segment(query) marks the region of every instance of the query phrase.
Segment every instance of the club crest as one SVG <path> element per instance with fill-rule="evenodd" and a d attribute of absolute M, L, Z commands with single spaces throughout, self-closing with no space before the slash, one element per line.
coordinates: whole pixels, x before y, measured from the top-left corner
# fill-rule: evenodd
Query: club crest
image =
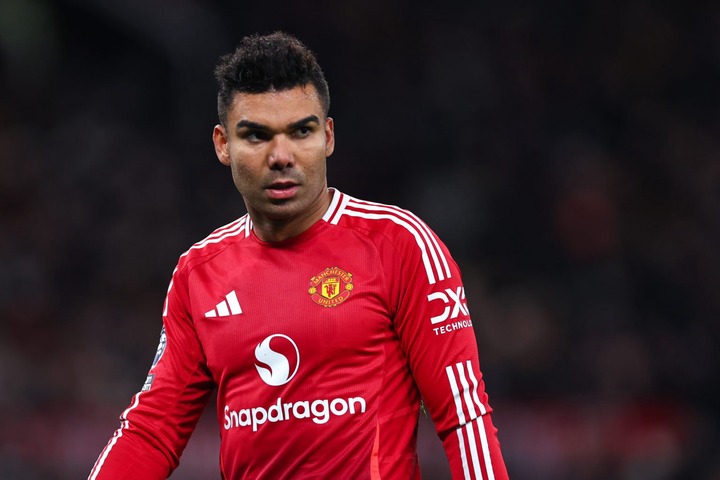
<path fill-rule="evenodd" d="M 315 303 L 324 307 L 334 307 L 345 301 L 349 296 L 354 286 L 352 282 L 352 274 L 338 267 L 329 267 L 311 278 L 308 292 Z"/>

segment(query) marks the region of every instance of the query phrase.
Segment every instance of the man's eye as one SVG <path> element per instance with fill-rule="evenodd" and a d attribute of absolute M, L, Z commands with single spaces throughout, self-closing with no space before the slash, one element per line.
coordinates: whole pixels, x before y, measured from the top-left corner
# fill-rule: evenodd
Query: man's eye
<path fill-rule="evenodd" d="M 267 135 L 262 132 L 258 131 L 248 131 L 243 136 L 245 139 L 251 142 L 259 142 L 267 140 Z"/>
<path fill-rule="evenodd" d="M 296 136 L 303 138 L 304 138 L 310 135 L 311 131 L 312 131 L 310 127 L 302 126 L 304 127 L 299 127 L 295 132 Z"/>

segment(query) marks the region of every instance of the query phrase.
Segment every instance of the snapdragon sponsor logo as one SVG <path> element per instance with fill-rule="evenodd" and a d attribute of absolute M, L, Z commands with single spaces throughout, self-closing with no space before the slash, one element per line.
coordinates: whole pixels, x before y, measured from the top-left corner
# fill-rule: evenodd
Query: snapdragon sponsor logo
<path fill-rule="evenodd" d="M 268 407 L 257 407 L 233 410 L 226 404 L 224 408 L 224 427 L 227 431 L 232 428 L 251 427 L 254 433 L 258 430 L 259 426 L 269 422 L 274 423 L 298 419 L 310 419 L 317 424 L 326 424 L 332 416 L 352 415 L 366 413 L 366 400 L 361 397 L 351 397 L 346 399 L 341 398 L 329 399 L 319 399 L 311 401 L 283 402 L 282 398 L 278 398 L 275 404 Z"/>
<path fill-rule="evenodd" d="M 262 406 L 232 410 L 228 404 L 224 408 L 224 429 L 251 427 L 255 433 L 262 424 L 298 420 L 310 419 L 317 424 L 325 424 L 334 416 L 352 415 L 366 413 L 366 400 L 361 397 L 307 400 L 286 403 L 282 398 L 278 398 L 275 403 L 266 407 Z M 285 334 L 274 334 L 267 337 L 255 347 L 256 369 L 263 382 L 272 387 L 278 387 L 289 383 L 298 373 L 300 362 L 300 351 L 296 343 Z"/>
<path fill-rule="evenodd" d="M 282 334 L 275 334 L 267 337 L 255 348 L 255 355 L 257 362 L 255 365 L 259 375 L 264 382 L 271 386 L 280 386 L 286 384 L 294 377 L 298 370 L 300 363 L 300 356 L 298 347 L 290 337 Z"/>

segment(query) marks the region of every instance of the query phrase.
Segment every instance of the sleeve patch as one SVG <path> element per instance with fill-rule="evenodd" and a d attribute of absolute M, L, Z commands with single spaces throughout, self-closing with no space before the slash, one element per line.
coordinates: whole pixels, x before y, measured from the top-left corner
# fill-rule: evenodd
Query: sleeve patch
<path fill-rule="evenodd" d="M 141 390 L 143 392 L 150 390 L 151 387 L 155 376 L 154 374 L 149 374 L 146 379 Z"/>
<path fill-rule="evenodd" d="M 158 363 L 162 357 L 165 351 L 167 344 L 167 338 L 164 325 L 161 331 L 161 333 L 159 342 L 154 359 L 152 363 L 151 369 L 155 367 Z"/>

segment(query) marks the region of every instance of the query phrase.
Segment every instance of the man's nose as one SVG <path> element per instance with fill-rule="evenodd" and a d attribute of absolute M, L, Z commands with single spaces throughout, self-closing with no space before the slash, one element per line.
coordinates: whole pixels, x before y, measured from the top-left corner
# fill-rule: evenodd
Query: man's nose
<path fill-rule="evenodd" d="M 292 149 L 292 141 L 285 135 L 275 135 L 271 143 L 271 148 L 268 160 L 268 164 L 271 170 L 280 170 L 294 165 L 294 155 Z"/>

